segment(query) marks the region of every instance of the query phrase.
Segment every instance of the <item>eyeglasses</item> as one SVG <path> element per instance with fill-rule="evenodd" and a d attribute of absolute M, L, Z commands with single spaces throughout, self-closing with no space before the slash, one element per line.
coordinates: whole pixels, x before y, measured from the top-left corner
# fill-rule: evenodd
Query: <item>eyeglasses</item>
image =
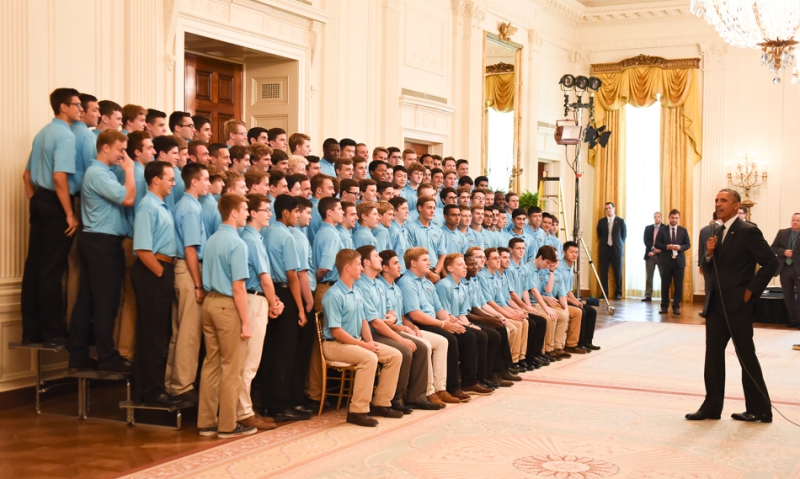
<path fill-rule="evenodd" d="M 457 197 L 453 195 L 449 195 L 445 197 L 445 200 L 452 200 L 457 198 Z"/>
<path fill-rule="evenodd" d="M 267 212 L 271 210 L 268 208 L 266 209 L 261 209 L 255 210 L 258 212 Z"/>
<path fill-rule="evenodd" d="M 354 191 L 356 192 L 348 191 L 346 193 L 356 196 L 358 196 L 360 195 L 360 191 Z"/>
<path fill-rule="evenodd" d="M 193 124 L 181 124 L 183 125 L 178 125 L 182 128 L 188 128 L 186 127 L 193 129 L 195 128 L 195 125 Z"/>
<path fill-rule="evenodd" d="M 70 106 L 75 106 L 80 109 L 84 109 L 82 108 L 82 104 L 80 102 L 74 102 L 76 103 L 71 103 L 67 104 Z"/>

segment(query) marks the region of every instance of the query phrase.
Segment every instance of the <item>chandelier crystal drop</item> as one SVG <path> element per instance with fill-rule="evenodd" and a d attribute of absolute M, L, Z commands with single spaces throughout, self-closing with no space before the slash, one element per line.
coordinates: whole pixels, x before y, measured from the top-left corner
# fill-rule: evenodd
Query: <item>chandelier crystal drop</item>
<path fill-rule="evenodd" d="M 725 42 L 736 47 L 762 50 L 761 65 L 766 66 L 775 74 L 774 84 L 781 83 L 779 75 L 784 70 L 794 65 L 796 56 L 795 49 L 798 43 L 796 36 L 800 27 L 800 1 L 796 0 L 691 0 L 691 11 L 714 27 Z M 792 83 L 798 83 L 798 72 L 796 67 L 792 75 Z"/>

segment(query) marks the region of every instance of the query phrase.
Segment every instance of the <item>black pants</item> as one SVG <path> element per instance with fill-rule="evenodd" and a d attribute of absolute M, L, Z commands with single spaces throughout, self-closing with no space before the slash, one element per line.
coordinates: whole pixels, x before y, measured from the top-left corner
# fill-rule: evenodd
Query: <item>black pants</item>
<path fill-rule="evenodd" d="M 304 404 L 306 397 L 305 391 L 306 381 L 308 375 L 313 347 L 317 347 L 316 334 L 316 316 L 313 309 L 310 313 L 306 313 L 307 323 L 300 330 L 293 369 L 291 392 L 290 398 L 291 406 L 298 406 Z"/>
<path fill-rule="evenodd" d="M 613 297 L 608 285 L 608 278 L 609 266 L 614 270 L 615 282 L 614 294 L 622 294 L 622 256 L 612 251 L 600 252 L 600 275 L 601 285 L 609 298 Z M 664 280 L 662 277 L 662 285 Z"/>
<path fill-rule="evenodd" d="M 276 285 L 276 295 L 283 303 L 285 307 L 281 315 L 275 319 L 270 319 L 265 338 L 265 342 L 258 374 L 258 386 L 260 390 L 262 407 L 267 409 L 271 416 L 282 412 L 297 404 L 293 404 L 293 396 L 296 396 L 294 378 L 299 372 L 304 382 L 308 369 L 308 358 L 305 362 L 306 369 L 300 372 L 296 364 L 298 359 L 298 347 L 301 342 L 302 330 L 298 323 L 299 317 L 299 312 L 290 288 Z M 307 327 L 312 324 L 310 318 Z"/>
<path fill-rule="evenodd" d="M 477 357 L 477 368 L 476 372 L 478 380 L 486 380 L 492 374 L 489 370 L 488 364 L 490 356 L 490 354 L 495 354 L 496 352 L 490 350 L 488 334 L 482 330 L 468 328 L 466 329 L 476 337 Z M 495 343 L 495 350 L 497 345 Z"/>
<path fill-rule="evenodd" d="M 596 325 L 596 317 L 597 313 L 593 306 L 585 304 L 582 307 L 583 313 L 581 327 L 581 331 L 578 344 L 583 345 L 592 344 Z"/>
<path fill-rule="evenodd" d="M 88 359 L 92 326 L 98 357 L 99 367 L 110 366 L 120 361 L 121 357 L 115 347 L 114 338 L 115 321 L 119 307 L 122 283 L 125 266 L 125 259 L 122 243 L 123 237 L 97 233 L 82 232 L 78 247 L 81 263 L 80 285 L 70 324 L 68 343 L 71 363 L 78 365 Z"/>
<path fill-rule="evenodd" d="M 481 323 L 475 322 L 474 324 L 480 328 L 482 333 L 487 336 L 487 345 L 486 362 L 482 376 L 479 364 L 478 379 L 490 380 L 494 373 L 508 367 L 504 365 L 503 347 L 508 350 L 508 356 L 510 360 L 510 349 L 508 345 L 508 337 L 504 326 L 497 328 Z M 505 344 L 502 340 L 505 339 Z"/>
<path fill-rule="evenodd" d="M 477 347 L 477 338 L 471 329 L 467 328 L 466 332 L 461 334 L 454 334 L 446 331 L 440 327 L 423 325 L 419 325 L 420 329 L 437 334 L 445 338 L 448 342 L 447 365 L 447 391 L 451 393 L 461 388 L 461 385 L 468 386 L 474 385 L 478 382 L 477 375 L 478 354 Z M 461 364 L 461 378 L 459 381 L 459 360 Z"/>
<path fill-rule="evenodd" d="M 165 392 L 165 378 L 168 350 L 172 332 L 172 306 L 175 298 L 174 267 L 173 263 L 160 262 L 164 272 L 159 278 L 137 258 L 131 269 L 131 281 L 135 292 L 137 309 L 134 372 L 134 397 L 138 400 L 151 400 Z"/>
<path fill-rule="evenodd" d="M 713 293 L 706 317 L 706 348 L 704 376 L 706 389 L 706 397 L 701 409 L 712 414 L 720 414 L 723 408 L 725 381 L 725 352 L 729 339 L 732 339 L 742 367 L 742 381 L 747 411 L 757 415 L 771 413 L 771 405 L 759 362 L 756 355 L 753 336 L 752 313 L 756 297 L 736 312 L 727 312 L 730 331 L 726 322 L 719 294 Z"/>
<path fill-rule="evenodd" d="M 669 306 L 669 295 L 670 285 L 674 284 L 672 305 L 674 310 L 679 309 L 682 301 L 683 285 L 685 268 L 679 267 L 677 260 L 670 259 L 661 262 L 661 286 L 662 290 L 661 295 L 661 310 L 667 310 Z"/>
<path fill-rule="evenodd" d="M 527 342 L 527 351 L 526 358 L 531 358 L 542 354 L 546 332 L 547 323 L 547 319 L 543 318 L 529 312 L 528 316 L 529 326 Z"/>
<path fill-rule="evenodd" d="M 800 315 L 798 303 L 796 295 L 796 289 L 800 289 L 800 280 L 795 275 L 793 265 L 785 265 L 781 271 L 780 278 L 781 286 L 786 308 L 789 318 L 789 323 L 796 326 L 800 320 Z"/>
<path fill-rule="evenodd" d="M 39 187 L 30 200 L 30 229 L 27 259 L 24 268 L 21 296 L 21 309 L 23 328 L 23 340 L 34 342 L 63 338 L 67 336 L 65 317 L 64 295 L 62 280 L 68 264 L 68 257 L 73 238 L 65 234 L 67 227 L 66 215 L 55 192 Z"/>

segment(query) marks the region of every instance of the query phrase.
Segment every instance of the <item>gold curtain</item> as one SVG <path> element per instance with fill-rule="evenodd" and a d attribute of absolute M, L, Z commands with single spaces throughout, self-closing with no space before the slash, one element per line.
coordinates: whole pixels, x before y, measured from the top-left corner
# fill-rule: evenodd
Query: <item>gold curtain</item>
<path fill-rule="evenodd" d="M 509 73 L 487 74 L 485 80 L 485 88 L 486 108 L 492 108 L 501 113 L 505 113 L 513 111 L 514 107 L 515 83 L 515 75 L 513 71 Z"/>
<path fill-rule="evenodd" d="M 607 125 L 612 135 L 606 148 L 599 147 L 589 152 L 589 163 L 595 167 L 594 224 L 604 216 L 604 202 L 611 201 L 617 205 L 617 215 L 625 218 L 625 132 L 624 107 L 627 103 L 637 107 L 649 107 L 659 99 L 662 105 L 661 120 L 661 174 L 662 178 L 661 203 L 665 221 L 669 210 L 678 209 L 682 215 L 680 223 L 689 230 L 690 238 L 694 238 L 692 229 L 693 168 L 701 159 L 701 116 L 697 67 L 683 68 L 663 68 L 659 66 L 631 66 L 618 71 L 594 74 L 604 83 L 595 96 L 599 107 L 596 112 L 597 125 Z M 693 302 L 693 273 L 691 253 L 687 253 L 687 264 L 684 283 L 684 302 Z M 593 294 L 600 295 L 600 289 L 594 277 L 590 275 L 590 288 Z M 640 232 L 628 231 L 629 241 L 638 241 Z M 597 237 L 594 258 L 599 263 Z M 631 261 L 639 261 L 639 258 L 626 258 Z"/>

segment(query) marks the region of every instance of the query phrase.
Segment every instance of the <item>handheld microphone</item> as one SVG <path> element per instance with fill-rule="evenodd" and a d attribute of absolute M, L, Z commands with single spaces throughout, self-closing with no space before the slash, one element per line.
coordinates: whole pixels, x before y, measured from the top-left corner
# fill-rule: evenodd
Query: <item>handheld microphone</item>
<path fill-rule="evenodd" d="M 717 220 L 711 220 L 709 223 L 709 225 L 711 229 L 711 235 L 712 237 L 716 236 L 716 228 L 718 225 L 719 224 L 715 221 Z"/>

